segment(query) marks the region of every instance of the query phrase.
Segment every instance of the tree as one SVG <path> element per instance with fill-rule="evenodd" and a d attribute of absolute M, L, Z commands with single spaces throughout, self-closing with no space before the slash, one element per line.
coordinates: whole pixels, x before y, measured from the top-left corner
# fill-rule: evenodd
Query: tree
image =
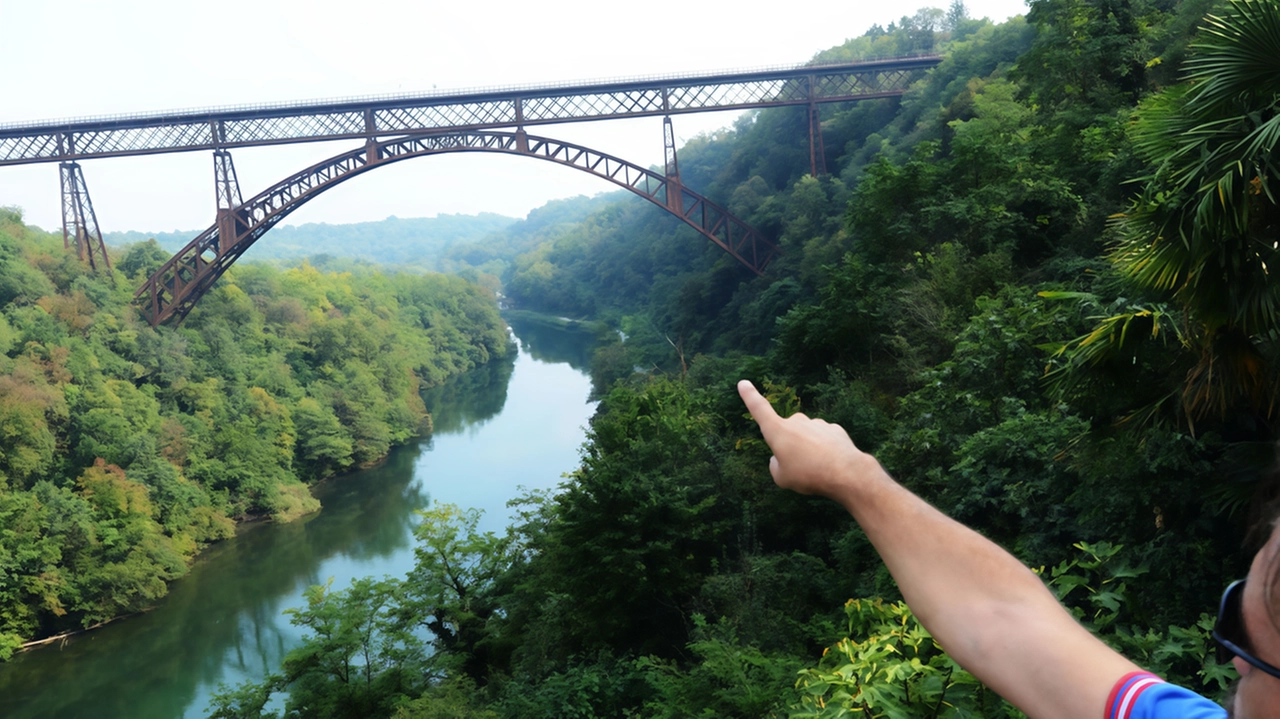
<path fill-rule="evenodd" d="M 311 586 L 306 592 L 307 608 L 286 610 L 292 624 L 310 629 L 312 633 L 301 647 L 290 652 L 284 662 L 285 682 L 290 693 L 287 714 L 308 717 L 348 717 L 385 716 L 395 704 L 420 693 L 425 687 L 425 676 L 421 663 L 427 658 L 423 643 L 397 615 L 402 585 L 396 580 L 355 579 L 349 589 L 330 593 L 328 584 Z"/>
<path fill-rule="evenodd" d="M 1135 100 L 1145 81 L 1144 68 L 1147 49 L 1140 30 L 1139 16 L 1143 9 L 1139 0 L 1032 0 L 1026 20 L 1037 27 L 1037 36 L 1031 48 L 1018 59 L 1016 76 L 1022 81 L 1026 95 L 1045 112 L 1069 112 L 1059 116 L 1075 129 L 1091 121 L 1095 114 L 1108 113 Z"/>
<path fill-rule="evenodd" d="M 311 477 L 322 478 L 343 470 L 352 465 L 353 440 L 344 430 L 332 408 L 310 397 L 301 398 L 293 413 L 293 420 L 298 436 L 297 451 L 299 464 Z"/>
<path fill-rule="evenodd" d="M 277 714 L 262 712 L 274 693 L 288 692 L 284 716 L 312 719 L 352 719 L 390 716 L 396 707 L 421 694 L 426 689 L 428 674 L 423 665 L 428 659 L 424 644 L 402 617 L 403 585 L 395 579 L 359 578 L 347 590 L 331 591 L 332 579 L 324 585 L 313 585 L 304 592 L 308 606 L 286 610 L 292 624 L 311 631 L 300 645 L 285 656 L 281 673 L 269 675 L 262 683 L 247 682 L 232 690 L 222 686 L 213 698 L 211 716 L 217 719 L 256 719 Z"/>
<path fill-rule="evenodd" d="M 684 611 L 719 557 L 733 545 L 730 524 L 742 516 L 719 464 L 725 442 L 721 420 L 712 409 L 713 392 L 694 392 L 681 382 L 658 378 L 637 389 L 620 383 L 605 397 L 592 422 L 584 461 L 549 507 L 545 530 L 529 540 L 535 553 L 530 563 L 531 583 L 546 594 L 532 601 L 572 608 L 569 615 L 557 618 L 553 610 L 540 612 L 557 627 L 533 628 L 531 633 L 554 632 L 561 648 L 579 651 L 608 645 L 614 650 L 672 654 L 687 644 Z"/>
<path fill-rule="evenodd" d="M 24 638 L 31 635 L 36 627 L 42 611 L 58 616 L 66 614 L 63 604 L 64 576 L 58 565 L 62 557 L 63 548 L 47 527 L 49 520 L 48 511 L 33 494 L 0 492 L 0 544 L 0 660 L 8 659 Z"/>
<path fill-rule="evenodd" d="M 964 22 L 970 19 L 969 13 L 967 8 L 962 0 L 953 0 L 947 11 L 943 23 L 943 27 L 949 32 L 953 33 L 961 27 Z"/>
<path fill-rule="evenodd" d="M 56 439 L 49 420 L 67 413 L 66 403 L 56 390 L 49 386 L 33 362 L 25 357 L 11 364 L 7 374 L 0 374 L 0 487 L 13 484 L 24 488 L 50 468 L 55 458 Z"/>
<path fill-rule="evenodd" d="M 77 490 L 93 510 L 93 531 L 90 541 L 75 563 L 78 600 L 73 607 L 82 613 L 82 623 L 86 626 L 126 613 L 144 609 L 167 593 L 166 581 L 185 574 L 187 568 L 183 558 L 153 518 L 154 509 L 145 486 L 126 478 L 124 471 L 99 459 L 77 479 Z"/>
<path fill-rule="evenodd" d="M 1133 134 L 1138 151 L 1153 168 L 1140 198 L 1114 224 L 1119 238 L 1111 258 L 1116 269 L 1141 295 L 1132 305 L 1103 319 L 1092 332 L 1072 343 L 1068 357 L 1078 380 L 1086 369 L 1100 370 L 1133 361 L 1153 342 L 1174 343 L 1174 361 L 1163 363 L 1173 388 L 1141 412 L 1154 417 L 1167 403 L 1190 424 L 1207 419 L 1222 421 L 1241 411 L 1248 418 L 1268 420 L 1275 416 L 1280 388 L 1280 288 L 1270 277 L 1270 266 L 1280 266 L 1280 214 L 1276 184 L 1280 161 L 1280 3 L 1263 0 L 1231 0 L 1222 16 L 1208 16 L 1188 66 L 1187 82 L 1152 97 L 1139 108 Z"/>
<path fill-rule="evenodd" d="M 477 509 L 463 510 L 454 505 L 442 504 L 420 512 L 423 521 L 415 531 L 419 546 L 415 549 L 416 563 L 405 584 L 411 600 L 406 603 L 420 622 L 430 630 L 438 659 L 457 666 L 462 675 L 481 682 L 486 679 L 490 661 L 489 623 L 499 611 L 496 583 L 499 576 L 511 566 L 515 547 L 510 537 L 498 537 L 491 532 L 479 532 L 478 526 L 482 513 Z"/>
<path fill-rule="evenodd" d="M 127 276 L 134 279 L 149 276 L 153 273 L 171 257 L 171 253 L 161 248 L 154 238 L 130 246 L 123 259 L 117 264 L 117 268 Z"/>

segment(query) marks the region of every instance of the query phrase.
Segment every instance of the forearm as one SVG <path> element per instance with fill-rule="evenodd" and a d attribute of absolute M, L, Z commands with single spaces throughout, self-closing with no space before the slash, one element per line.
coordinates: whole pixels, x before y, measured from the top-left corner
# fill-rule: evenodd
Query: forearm
<path fill-rule="evenodd" d="M 1101 719 L 1107 695 L 1116 681 L 1136 667 L 1100 642 L 1071 618 L 1037 577 L 1011 555 L 973 531 L 952 520 L 893 481 L 874 458 L 858 449 L 841 427 L 797 413 L 782 419 L 748 381 L 741 381 L 737 389 L 774 453 L 769 469 L 777 485 L 803 493 L 823 495 L 841 503 L 861 525 L 897 581 L 913 612 L 956 661 L 1029 715 L 1036 718 Z"/>
<path fill-rule="evenodd" d="M 882 557 L 915 615 L 957 662 L 1032 716 L 1100 717 L 1111 682 L 1136 667 L 1106 647 L 1071 618 L 1038 577 L 1013 556 L 979 534 L 949 518 L 892 480 L 872 457 L 864 454 L 833 486 L 830 495 L 852 514 Z"/>

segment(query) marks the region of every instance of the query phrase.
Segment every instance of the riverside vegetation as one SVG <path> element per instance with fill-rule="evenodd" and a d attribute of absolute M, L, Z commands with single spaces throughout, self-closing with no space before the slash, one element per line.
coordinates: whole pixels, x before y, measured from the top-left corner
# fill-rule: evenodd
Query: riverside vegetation
<path fill-rule="evenodd" d="M 519 499 L 520 520 L 503 535 L 479 532 L 476 513 L 441 504 L 423 513 L 416 567 L 407 577 L 357 580 L 348 588 L 314 587 L 291 617 L 309 636 L 271 676 L 222 691 L 210 712 L 215 716 L 338 717 L 918 717 L 1018 716 L 1016 712 L 957 667 L 913 619 L 866 539 L 837 506 L 773 489 L 767 450 L 732 389 L 738 378 L 753 379 L 785 413 L 800 409 L 842 425 L 909 487 L 1034 565 L 1082 621 L 1139 663 L 1212 696 L 1223 690 L 1231 671 L 1211 658 L 1207 614 L 1226 582 L 1245 573 L 1251 520 L 1272 496 L 1280 303 L 1265 269 L 1278 261 L 1275 145 L 1280 133 L 1280 69 L 1273 48 L 1280 7 L 1275 0 L 1030 0 L 1028 15 L 998 25 L 969 18 L 963 4 L 918 13 L 816 55 L 816 62 L 938 51 L 945 60 L 902 97 L 823 109 L 828 177 L 808 177 L 807 117 L 797 110 L 761 111 L 680 148 L 683 180 L 777 239 L 786 253 L 758 279 L 669 216 L 637 199 L 613 196 L 555 203 L 484 242 L 457 242 L 443 254 L 527 309 L 607 321 L 621 332 L 592 358 L 599 404 L 580 463 L 557 492 Z"/>
<path fill-rule="evenodd" d="M 116 258 L 115 274 L 94 274 L 63 249 L 61 238 L 25 226 L 16 211 L 0 209 L 0 658 L 8 657 L 24 641 L 84 627 L 147 608 L 166 593 L 166 581 L 179 577 L 202 546 L 232 535 L 236 520 L 263 517 L 286 521 L 319 508 L 307 485 L 327 476 L 378 461 L 393 446 L 431 427 L 418 390 L 512 351 L 491 293 L 456 277 L 323 273 L 305 264 L 286 271 L 251 265 L 235 267 L 180 328 L 150 328 L 130 305 L 133 287 L 168 256 L 153 243 L 138 244 Z"/>

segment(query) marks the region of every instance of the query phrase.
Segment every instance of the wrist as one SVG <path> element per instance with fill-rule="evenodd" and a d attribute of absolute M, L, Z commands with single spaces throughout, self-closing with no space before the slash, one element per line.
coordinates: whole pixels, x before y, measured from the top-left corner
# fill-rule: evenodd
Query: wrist
<path fill-rule="evenodd" d="M 869 499 L 883 490 L 884 486 L 895 484 L 873 455 L 855 449 L 853 454 L 839 466 L 834 479 L 829 497 L 842 505 L 852 513 L 855 507 L 865 506 Z"/>

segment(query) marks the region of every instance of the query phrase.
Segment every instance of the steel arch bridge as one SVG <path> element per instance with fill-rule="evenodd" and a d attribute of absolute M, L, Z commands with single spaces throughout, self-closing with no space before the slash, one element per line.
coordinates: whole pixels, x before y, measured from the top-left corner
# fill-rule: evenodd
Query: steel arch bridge
<path fill-rule="evenodd" d="M 339 154 L 291 176 L 237 206 L 221 212 L 217 221 L 178 252 L 142 285 L 135 294 L 152 326 L 173 318 L 181 321 L 213 283 L 254 243 L 283 218 L 323 192 L 376 167 L 411 158 L 447 153 L 478 152 L 513 154 L 554 162 L 602 177 L 666 209 L 759 275 L 779 251 L 776 246 L 722 207 L 660 173 L 581 146 L 519 132 L 474 132 L 422 135 L 369 143 L 361 149 Z"/>
<path fill-rule="evenodd" d="M 136 292 L 152 325 L 174 317 L 181 321 L 198 300 L 244 251 L 288 213 L 335 184 L 375 167 L 400 159 L 449 152 L 498 152 L 547 159 L 604 177 L 672 212 L 758 275 L 780 251 L 752 228 L 680 182 L 671 116 L 684 113 L 789 106 L 807 108 L 811 173 L 825 174 L 819 105 L 898 96 L 924 71 L 942 62 L 940 56 L 916 56 L 849 63 L 543 85 L 192 110 L 21 123 L 0 124 L 0 165 L 60 163 L 64 243 L 96 269 L 111 266 L 78 160 L 204 150 L 213 150 L 217 204 L 216 221 L 168 262 Z M 665 173 L 660 174 L 588 148 L 524 134 L 526 126 L 649 116 L 664 117 Z M 364 140 L 364 148 L 340 154 L 281 181 L 243 203 L 229 149 L 337 139 Z"/>

